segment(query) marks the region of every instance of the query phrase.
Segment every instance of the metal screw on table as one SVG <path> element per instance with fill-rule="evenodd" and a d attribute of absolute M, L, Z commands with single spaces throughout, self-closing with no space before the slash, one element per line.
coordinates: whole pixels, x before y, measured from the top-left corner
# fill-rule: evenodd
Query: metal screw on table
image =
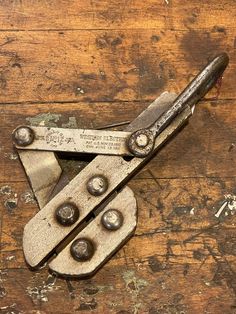
<path fill-rule="evenodd" d="M 94 253 L 94 247 L 92 242 L 88 239 L 84 238 L 79 238 L 81 239 L 76 239 L 72 244 L 70 250 L 72 257 L 76 260 L 80 262 L 90 260 Z"/>
<path fill-rule="evenodd" d="M 123 222 L 123 216 L 121 212 L 115 209 L 108 209 L 102 216 L 101 221 L 104 227 L 109 230 L 114 231 L 112 230 L 117 230 L 122 226 Z"/>
<path fill-rule="evenodd" d="M 88 180 L 87 185 L 87 189 L 89 193 L 95 196 L 99 196 L 103 194 L 107 191 L 108 187 L 108 182 L 107 178 L 101 175 L 95 175 Z"/>
<path fill-rule="evenodd" d="M 13 141 L 14 141 L 16 145 L 21 146 L 27 146 L 31 144 L 34 140 L 34 133 L 33 131 L 30 127 L 26 126 L 21 126 L 14 130 L 13 135 Z"/>
<path fill-rule="evenodd" d="M 78 220 L 79 216 L 79 210 L 74 204 L 68 203 L 66 203 L 61 205 L 56 209 L 55 214 L 55 216 L 57 220 L 61 225 L 66 226 L 70 226 L 76 222 Z"/>

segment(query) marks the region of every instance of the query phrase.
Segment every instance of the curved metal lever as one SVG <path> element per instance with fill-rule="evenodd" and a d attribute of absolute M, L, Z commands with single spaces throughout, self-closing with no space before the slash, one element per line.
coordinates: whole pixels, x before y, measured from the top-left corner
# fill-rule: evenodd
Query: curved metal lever
<path fill-rule="evenodd" d="M 148 155 L 153 149 L 156 137 L 165 129 L 176 116 L 188 106 L 191 108 L 203 97 L 207 94 L 210 89 L 214 86 L 220 77 L 221 77 L 229 62 L 229 56 L 225 53 L 221 53 L 210 62 L 188 85 L 184 90 L 176 99 L 173 103 L 172 107 L 165 112 L 150 126 L 146 128 L 133 132 L 129 138 L 127 144 L 128 148 L 133 155 L 137 157 L 144 157 Z"/>

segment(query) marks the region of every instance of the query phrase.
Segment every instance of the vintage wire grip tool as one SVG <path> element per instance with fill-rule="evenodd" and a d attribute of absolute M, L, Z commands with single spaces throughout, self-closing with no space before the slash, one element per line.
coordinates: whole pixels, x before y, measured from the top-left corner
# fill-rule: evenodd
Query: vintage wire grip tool
<path fill-rule="evenodd" d="M 37 267 L 49 260 L 49 269 L 61 275 L 82 277 L 93 274 L 116 251 L 124 244 L 134 231 L 137 223 L 137 209 L 136 200 L 131 189 L 125 186 L 128 179 L 148 161 L 157 151 L 189 118 L 193 113 L 195 104 L 211 89 L 222 75 L 229 62 L 227 53 L 222 53 L 207 65 L 176 99 L 176 94 L 165 92 L 159 97 L 145 110 L 123 131 L 73 129 L 20 126 L 13 131 L 13 140 L 41 210 L 27 223 L 24 229 L 23 240 L 23 248 L 26 261 L 32 267 Z M 77 153 L 92 153 L 99 154 L 85 168 L 70 181 L 64 174 L 55 153 L 61 151 Z M 128 161 L 124 156 L 131 156 Z"/>

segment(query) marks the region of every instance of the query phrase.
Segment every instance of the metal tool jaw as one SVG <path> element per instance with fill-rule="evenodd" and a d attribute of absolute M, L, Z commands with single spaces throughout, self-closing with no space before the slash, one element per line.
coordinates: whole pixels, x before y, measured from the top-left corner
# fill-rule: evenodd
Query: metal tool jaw
<path fill-rule="evenodd" d="M 20 126 L 13 133 L 14 142 L 34 193 L 39 205 L 40 210 L 27 224 L 24 229 L 23 240 L 23 248 L 26 261 L 32 267 L 39 267 L 49 260 L 49 267 L 53 272 L 65 276 L 73 276 L 80 277 L 92 275 L 129 239 L 134 232 L 137 224 L 137 206 L 135 197 L 131 189 L 124 184 L 153 156 L 164 143 L 186 123 L 193 112 L 194 105 L 212 86 L 215 78 L 222 74 L 228 62 L 227 55 L 221 54 L 211 64 L 210 71 L 205 71 L 204 79 L 198 80 L 190 84 L 192 91 L 192 98 L 189 93 L 186 99 L 186 89 L 182 97 L 166 92 L 159 97 L 133 121 L 127 127 L 124 131 L 88 130 L 77 130 Z M 55 151 L 61 151 L 95 153 L 100 154 L 70 181 L 64 173 L 58 161 Z M 154 137 L 149 137 L 150 131 Z M 124 155 L 132 156 L 127 159 Z"/>

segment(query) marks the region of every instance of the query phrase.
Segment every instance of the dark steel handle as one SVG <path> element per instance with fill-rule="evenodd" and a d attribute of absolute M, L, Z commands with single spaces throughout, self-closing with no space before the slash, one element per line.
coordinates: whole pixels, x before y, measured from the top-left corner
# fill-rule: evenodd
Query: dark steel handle
<path fill-rule="evenodd" d="M 214 86 L 220 77 L 221 77 L 229 62 L 229 56 L 225 53 L 221 53 L 212 60 L 188 85 L 183 91 L 176 99 L 173 104 L 172 107 L 165 112 L 150 126 L 146 128 L 137 131 L 131 134 L 127 144 L 130 151 L 134 156 L 139 157 L 144 157 L 148 155 L 152 150 L 154 146 L 155 139 L 170 123 L 178 114 L 184 110 L 187 106 L 192 107 L 202 98 L 207 94 L 210 89 Z"/>

